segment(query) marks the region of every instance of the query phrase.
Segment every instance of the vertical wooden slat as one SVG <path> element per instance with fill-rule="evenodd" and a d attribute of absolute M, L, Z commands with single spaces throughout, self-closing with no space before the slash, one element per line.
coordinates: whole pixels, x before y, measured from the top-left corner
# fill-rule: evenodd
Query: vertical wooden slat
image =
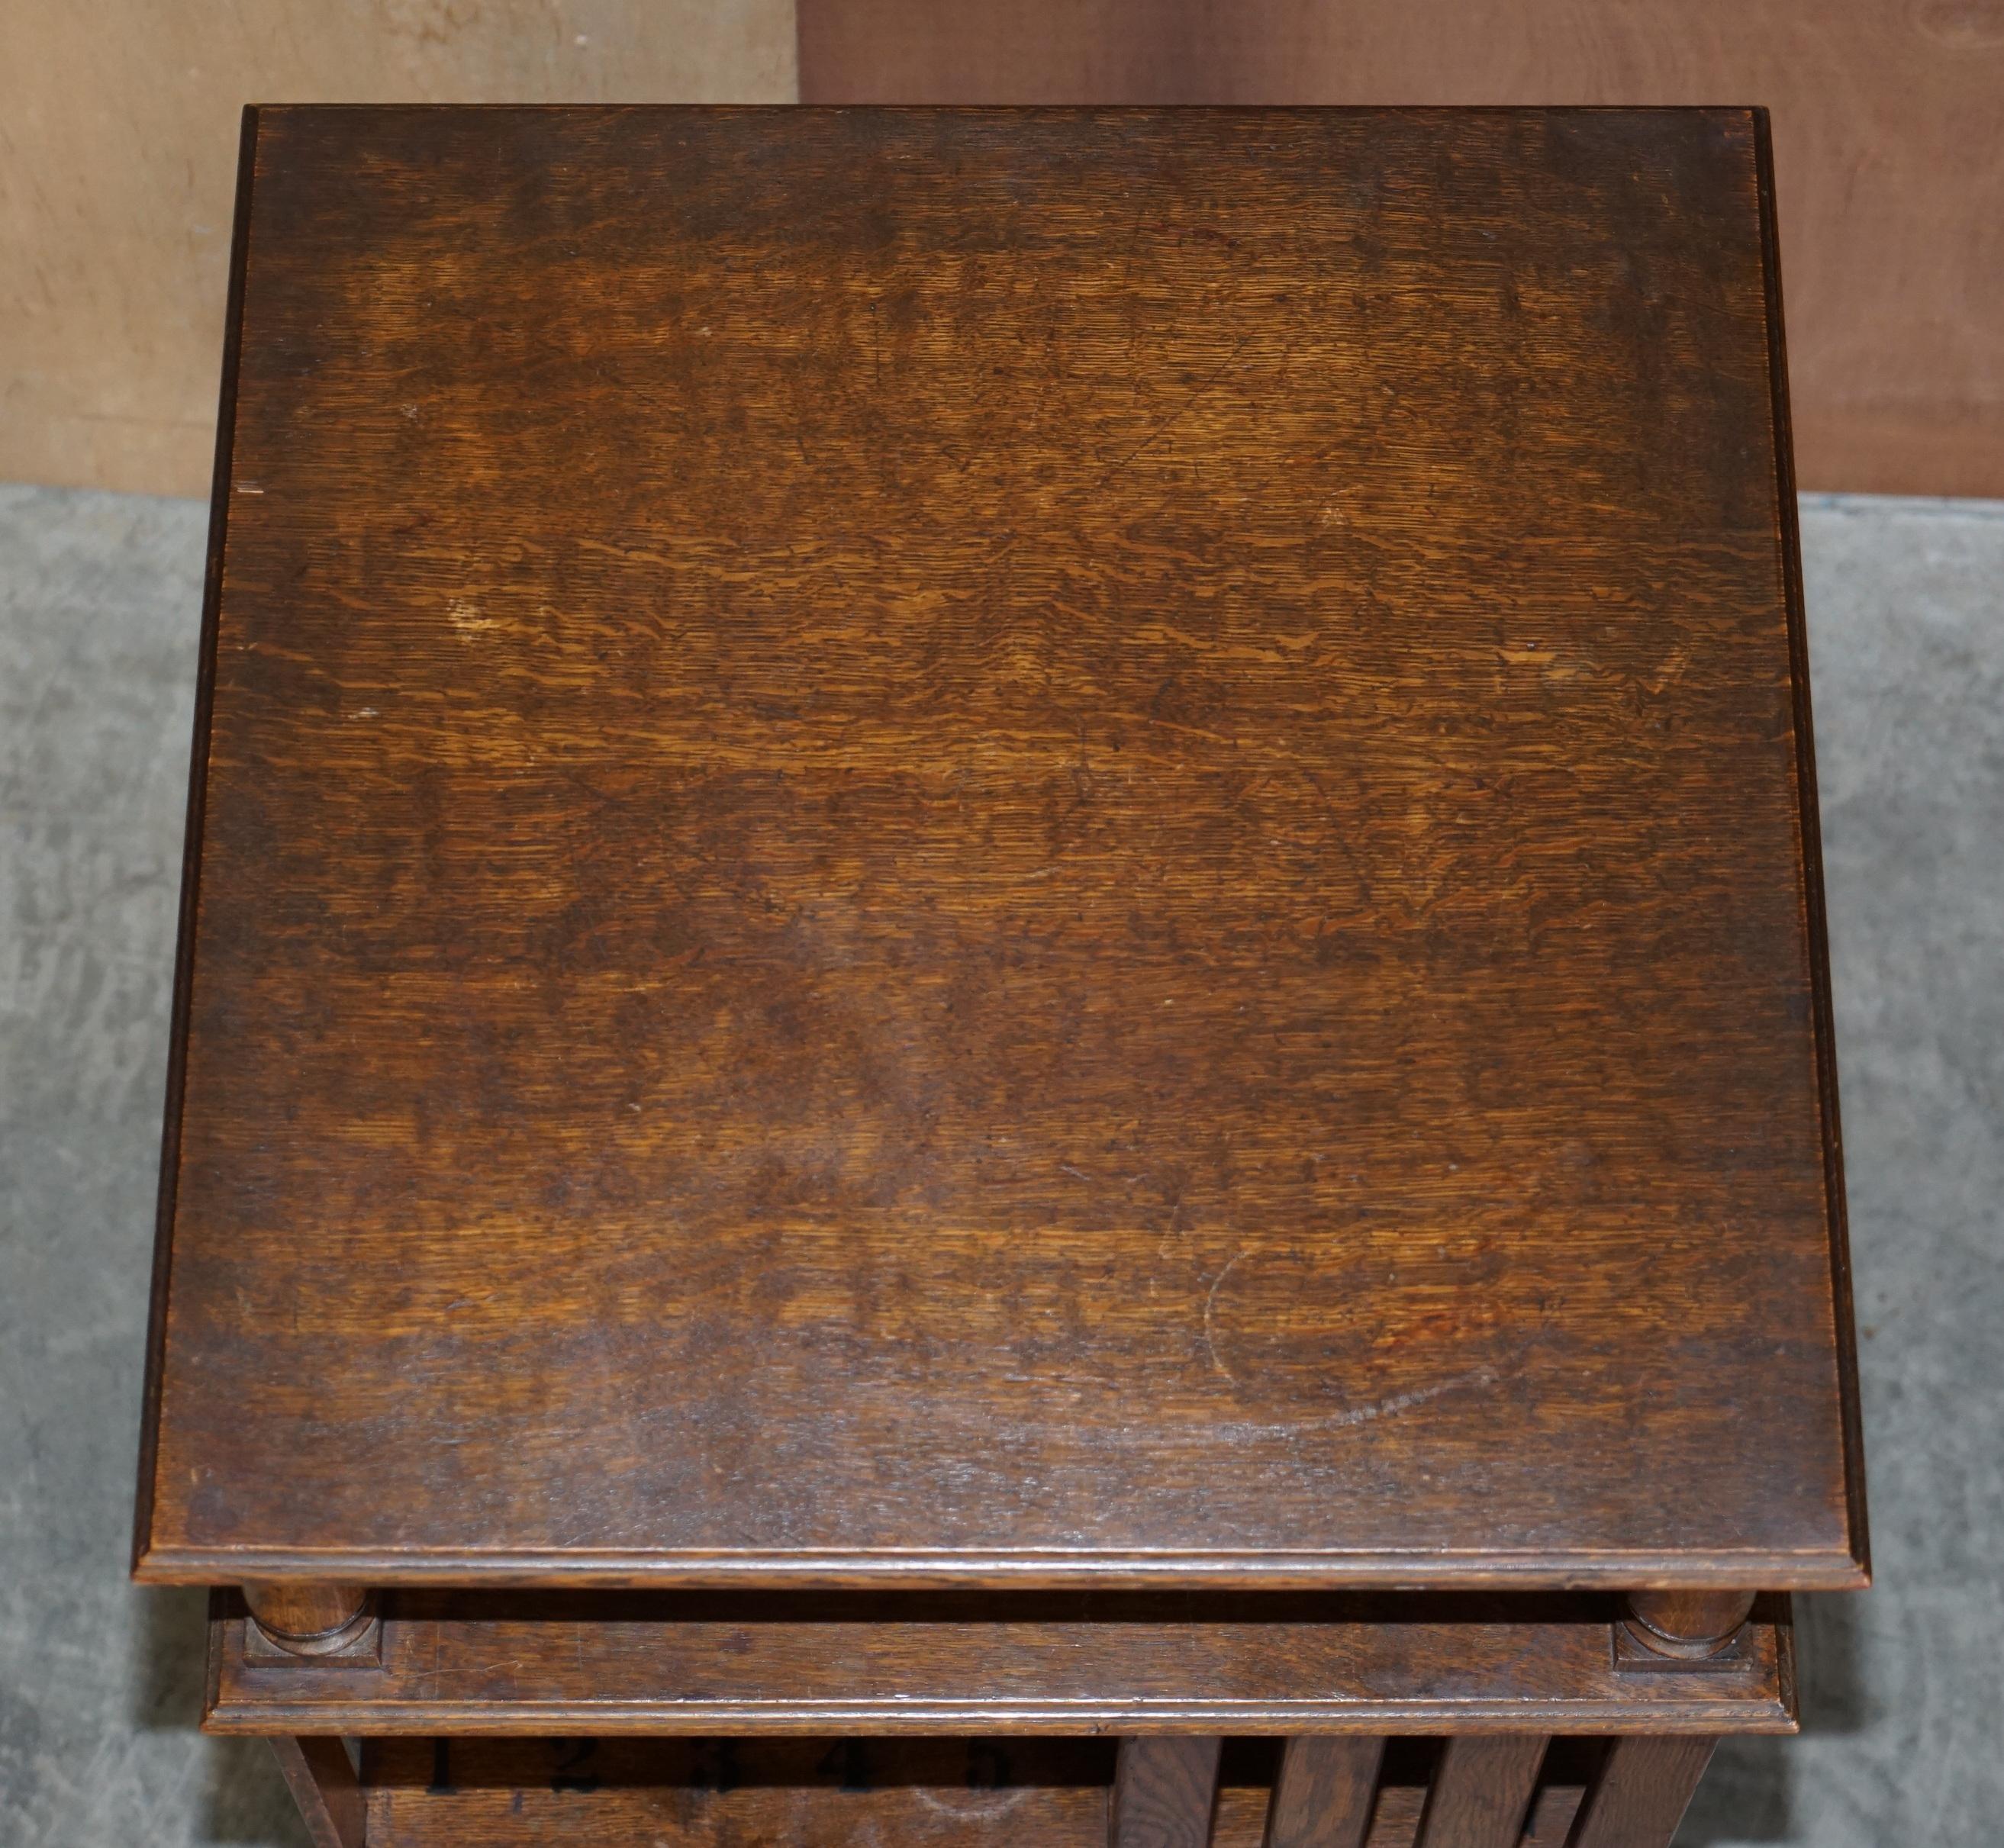
<path fill-rule="evenodd" d="M 365 1848 L 366 1815 L 363 1789 L 341 1739 L 330 1736 L 275 1736 L 270 1741 L 316 1848 Z"/>
<path fill-rule="evenodd" d="M 1668 1848 L 1711 1755 L 1716 1741 L 1707 1737 L 1625 1737 L 1616 1741 L 1582 1808 L 1571 1848 Z"/>
<path fill-rule="evenodd" d="M 1217 1736 L 1175 1736 L 1124 1739 L 1120 1741 L 1109 1818 L 1109 1848 L 1209 1848 L 1221 1741 Z"/>
<path fill-rule="evenodd" d="M 1429 1790 L 1416 1848 L 1518 1848 L 1547 1742 L 1543 1735 L 1472 1734 L 1448 1739 Z"/>
<path fill-rule="evenodd" d="M 1570 1848 L 1572 1828 L 1585 1794 L 1580 1785 L 1557 1784 L 1548 1782 L 1541 1784 L 1534 1797 L 1520 1848 Z"/>
<path fill-rule="evenodd" d="M 1287 1740 L 1269 1813 L 1266 1848 L 1361 1848 L 1370 1824 L 1383 1748 L 1383 1739 L 1365 1735 L 1298 1735 Z"/>

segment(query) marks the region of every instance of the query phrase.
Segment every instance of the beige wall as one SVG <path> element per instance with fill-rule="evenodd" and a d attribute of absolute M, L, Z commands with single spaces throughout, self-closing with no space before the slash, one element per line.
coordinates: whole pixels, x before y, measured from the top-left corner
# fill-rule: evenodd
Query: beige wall
<path fill-rule="evenodd" d="M 0 478 L 180 494 L 208 492 L 240 107 L 250 101 L 790 101 L 796 93 L 792 0 L 0 0 Z"/>

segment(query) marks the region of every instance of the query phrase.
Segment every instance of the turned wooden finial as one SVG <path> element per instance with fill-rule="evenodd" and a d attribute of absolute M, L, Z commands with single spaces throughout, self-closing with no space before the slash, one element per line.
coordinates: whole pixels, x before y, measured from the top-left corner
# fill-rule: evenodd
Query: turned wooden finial
<path fill-rule="evenodd" d="M 260 1632 L 274 1647 L 293 1654 L 312 1656 L 333 1653 L 349 1643 L 367 1626 L 373 1615 L 369 1592 L 363 1587 L 322 1583 L 293 1584 L 245 1583 L 241 1589 L 252 1618 Z"/>
<path fill-rule="evenodd" d="M 1627 1598 L 1627 1629 L 1635 1640 L 1656 1654 L 1689 1660 L 1702 1660 L 1720 1654 L 1734 1640 L 1751 1609 L 1754 1593 L 1734 1591 L 1643 1591 L 1630 1593 Z"/>

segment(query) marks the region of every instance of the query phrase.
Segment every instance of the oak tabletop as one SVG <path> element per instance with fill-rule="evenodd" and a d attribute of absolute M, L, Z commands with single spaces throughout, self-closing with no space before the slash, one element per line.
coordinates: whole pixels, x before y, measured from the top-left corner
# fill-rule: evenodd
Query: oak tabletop
<path fill-rule="evenodd" d="M 350 1577 L 373 1582 L 1845 1586 L 1866 1563 L 1829 1004 L 1766 122 L 1755 110 L 963 110 L 261 108 L 247 115 L 195 758 L 136 1555 L 149 1580 Z"/>

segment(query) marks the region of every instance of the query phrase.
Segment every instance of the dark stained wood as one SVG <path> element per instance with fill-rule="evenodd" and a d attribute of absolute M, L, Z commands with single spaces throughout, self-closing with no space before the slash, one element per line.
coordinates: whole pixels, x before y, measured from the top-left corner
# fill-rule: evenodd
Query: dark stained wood
<path fill-rule="evenodd" d="M 240 1588 L 251 1619 L 264 1636 L 282 1650 L 303 1655 L 323 1654 L 338 1650 L 370 1621 L 369 1594 L 365 1587 L 321 1583 L 281 1584 L 247 1583 Z"/>
<path fill-rule="evenodd" d="M 1383 1748 L 1382 1738 L 1363 1735 L 1300 1734 L 1286 1740 L 1272 1801 L 1265 1848 L 1361 1848 L 1369 1829 Z"/>
<path fill-rule="evenodd" d="M 820 1738 L 796 1741 L 399 1740 L 370 1742 L 364 1757 L 369 1781 L 369 1848 L 750 1848 L 750 1844 L 814 1844 L 815 1848 L 1105 1848 L 1112 1741 L 1013 1741 L 1004 1750 L 972 1739 L 899 1741 Z M 1267 1791 L 1256 1787 L 1238 1793 L 1237 1813 L 1252 1812 L 1255 1826 L 1217 1848 L 1256 1848 Z"/>
<path fill-rule="evenodd" d="M 501 1582 L 1843 1586 L 1863 1580 L 1827 1026 L 1760 121 L 1749 111 L 815 112 L 389 109 L 261 110 L 254 120 L 178 1041 L 138 1570 L 142 1577 Z"/>
<path fill-rule="evenodd" d="M 1424 1787 L 1406 1786 L 1387 1787 L 1380 1790 L 1365 1848 L 1413 1848 L 1425 1794 Z M 1223 1848 L 1221 1844 L 1214 1841 L 1214 1848 Z"/>
<path fill-rule="evenodd" d="M 1365 1848 L 1415 1848 L 1432 1778 L 1441 1755 L 1438 1740 L 1396 1738 L 1387 1741 L 1382 1776 Z M 1604 1752 L 1604 1742 L 1585 1738 L 1555 1739 L 1550 1748 L 1519 1848 L 1568 1848 L 1569 1830 L 1584 1794 L 1583 1781 L 1596 1773 Z"/>
<path fill-rule="evenodd" d="M 1804 840 L 1804 915 L 1809 941 L 1824 949 L 1813 957 L 1810 994 L 1823 1143 L 1825 1193 L 1831 1215 L 1834 1349 L 1842 1405 L 1847 1509 L 1857 1559 L 1869 1579 L 1862 1430 L 1859 1405 L 1856 1349 L 1841 1132 L 1838 1111 L 1834 1006 L 1831 985 L 1807 637 L 1803 597 L 1789 367 L 1784 319 L 1774 152 L 1764 111 L 1757 116 L 1756 150 L 1760 177 L 1764 264 L 1767 273 L 1771 380 L 1785 598 L 1789 612 L 1790 676 L 1796 691 L 1794 730 Z"/>
<path fill-rule="evenodd" d="M 604 1848 L 746 1848 L 748 1843 L 811 1843 L 822 1848 L 969 1848 L 990 1843 L 999 1848 L 1104 1848 L 1115 1755 L 1112 1741 L 817 1739 L 791 1741 L 414 1739 L 366 1742 L 364 1752 L 371 1848 L 573 1844 Z M 1222 1755 L 1211 1848 L 1263 1848 L 1275 1755 L 1250 1741 L 1231 1743 Z M 1414 1848 L 1425 1786 L 1407 1780 L 1411 1741 L 1400 1741 L 1393 1754 L 1407 1765 L 1382 1788 L 1366 1848 Z M 1523 1848 L 1565 1848 L 1565 1828 L 1582 1798 L 1577 1783 L 1543 1787 Z"/>
<path fill-rule="evenodd" d="M 1109 1811 L 1108 1848 L 1210 1848 L 1221 1741 L 1217 1736 L 1186 1735 L 1123 1738 L 1119 1744 L 1116 1773 Z"/>
<path fill-rule="evenodd" d="M 223 540 L 226 531 L 237 375 L 243 334 L 243 300 L 256 143 L 256 111 L 246 108 L 241 122 L 218 418 L 186 808 L 160 1171 L 149 1293 L 149 1335 L 145 1356 L 134 1538 L 135 1560 L 144 1554 L 152 1525 L 168 1288 L 172 1268 L 192 970 L 192 959 L 198 913 L 208 744 L 212 730 L 216 630 L 220 613 Z"/>
<path fill-rule="evenodd" d="M 1526 1825 L 1548 1741 L 1543 1735 L 1499 1734 L 1486 1736 L 1458 1735 L 1445 1741 L 1428 1793 L 1418 1836 L 1419 1848 L 1517 1848 Z"/>
<path fill-rule="evenodd" d="M 1600 1775 L 1588 1793 L 1569 1848 L 1668 1848 L 1708 1762 L 1715 1742 L 1700 1738 L 1632 1738 L 1615 1741 Z"/>
<path fill-rule="evenodd" d="M 1647 1647 L 1669 1655 L 1698 1660 L 1716 1656 L 1735 1638 L 1752 1609 L 1755 1598 L 1751 1592 L 1645 1591 L 1631 1593 L 1626 1601 L 1631 1633 Z"/>
<path fill-rule="evenodd" d="M 1533 1801 L 1520 1848 L 1570 1848 L 1571 1833 L 1585 1792 L 1580 1787 L 1548 1783 L 1542 1783 Z"/>
<path fill-rule="evenodd" d="M 342 1741 L 338 1738 L 279 1735 L 271 1740 L 279 1766 L 298 1804 L 314 1848 L 364 1848 L 366 1824 L 364 1794 Z"/>
<path fill-rule="evenodd" d="M 1787 1629 L 1764 1621 L 1749 1626 L 1747 1659 L 1727 1674 L 1623 1674 L 1612 1659 L 1608 1601 L 1602 1599 L 1105 1594 L 858 1595 L 399 1593 L 385 1612 L 379 1661 L 288 1663 L 247 1653 L 247 1626 L 226 1605 L 211 1622 L 213 1682 L 205 1723 L 210 1731 L 645 1734 L 979 1731 L 1015 1734 L 1080 1731 L 1384 1734 L 1407 1731 L 1790 1732 L 1796 1724 Z"/>

